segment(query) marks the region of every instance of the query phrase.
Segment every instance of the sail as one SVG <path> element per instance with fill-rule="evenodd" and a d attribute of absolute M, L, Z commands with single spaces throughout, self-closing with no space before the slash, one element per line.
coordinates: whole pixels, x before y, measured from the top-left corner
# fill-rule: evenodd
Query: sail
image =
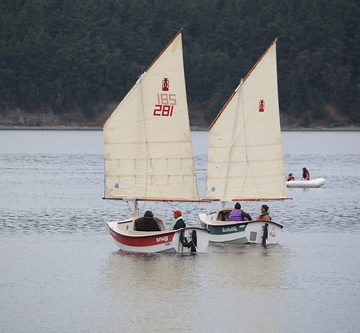
<path fill-rule="evenodd" d="M 281 141 L 278 98 L 276 52 L 276 40 L 275 40 L 240 84 L 217 117 L 211 127 L 209 133 L 208 171 L 207 186 L 207 197 L 213 199 L 234 200 L 257 199 L 282 199 L 287 197 L 287 193 L 284 175 L 284 167 Z"/>
<path fill-rule="evenodd" d="M 166 200 L 198 200 L 199 198 L 193 160 L 188 113 L 183 62 L 182 39 L 180 31 L 150 66 L 139 78 L 135 84 L 111 115 L 103 126 L 105 149 L 104 155 L 105 163 L 105 198 L 128 198 Z"/>

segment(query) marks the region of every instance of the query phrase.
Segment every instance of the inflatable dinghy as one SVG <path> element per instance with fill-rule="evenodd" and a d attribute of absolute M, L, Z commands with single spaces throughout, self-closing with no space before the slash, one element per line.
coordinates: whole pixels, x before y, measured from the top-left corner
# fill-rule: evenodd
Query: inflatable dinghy
<path fill-rule="evenodd" d="M 323 186 L 325 183 L 325 179 L 323 178 L 314 178 L 316 179 L 306 180 L 302 180 L 304 179 L 299 180 L 287 181 L 286 183 L 287 187 L 292 188 L 317 188 Z"/>

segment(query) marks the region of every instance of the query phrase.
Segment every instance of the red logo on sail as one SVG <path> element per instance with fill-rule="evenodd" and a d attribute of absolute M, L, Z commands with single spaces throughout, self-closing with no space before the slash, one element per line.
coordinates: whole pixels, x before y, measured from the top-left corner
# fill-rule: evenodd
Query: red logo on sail
<path fill-rule="evenodd" d="M 172 117 L 173 115 L 174 107 L 176 104 L 176 94 L 172 94 L 162 93 L 161 94 L 157 94 L 157 105 L 156 103 L 155 108 L 153 111 L 153 115 L 156 116 L 161 116 Z"/>
<path fill-rule="evenodd" d="M 169 91 L 169 79 L 167 78 L 163 78 L 162 83 L 162 91 Z"/>
<path fill-rule="evenodd" d="M 176 98 L 176 94 L 165 93 L 170 90 L 169 89 L 169 79 L 165 77 L 165 78 L 162 79 L 162 93 L 158 93 L 157 96 L 157 104 L 155 104 L 155 108 L 153 110 L 153 116 L 171 117 L 173 116 L 174 108 L 177 104 Z"/>
<path fill-rule="evenodd" d="M 257 111 L 261 112 L 264 112 L 265 110 L 265 101 L 264 100 L 260 100 L 259 103 L 259 110 Z"/>

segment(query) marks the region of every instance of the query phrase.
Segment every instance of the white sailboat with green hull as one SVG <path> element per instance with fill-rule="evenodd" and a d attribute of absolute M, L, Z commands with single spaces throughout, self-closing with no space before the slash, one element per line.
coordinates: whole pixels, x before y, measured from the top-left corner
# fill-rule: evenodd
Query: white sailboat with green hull
<path fill-rule="evenodd" d="M 276 55 L 276 39 L 274 41 L 259 59 L 230 97 L 209 128 L 209 141 L 206 198 L 223 202 L 223 207 L 217 211 L 207 214 L 199 214 L 202 225 L 210 231 L 210 242 L 262 243 L 267 244 L 277 243 L 283 226 L 275 221 L 227 221 L 233 206 L 226 208 L 225 201 L 263 201 L 288 199 L 287 194 L 287 189 L 284 177 L 284 166 L 281 141 L 278 96 Z"/>

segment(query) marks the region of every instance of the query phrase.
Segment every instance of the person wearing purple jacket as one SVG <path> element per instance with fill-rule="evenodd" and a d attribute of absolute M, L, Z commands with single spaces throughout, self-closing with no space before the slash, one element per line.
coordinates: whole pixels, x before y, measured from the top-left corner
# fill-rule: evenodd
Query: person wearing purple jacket
<path fill-rule="evenodd" d="M 229 221 L 244 221 L 245 219 L 245 218 L 250 221 L 252 219 L 250 215 L 242 210 L 241 207 L 240 203 L 237 202 L 234 207 L 234 208 L 230 213 L 228 220 Z"/>

